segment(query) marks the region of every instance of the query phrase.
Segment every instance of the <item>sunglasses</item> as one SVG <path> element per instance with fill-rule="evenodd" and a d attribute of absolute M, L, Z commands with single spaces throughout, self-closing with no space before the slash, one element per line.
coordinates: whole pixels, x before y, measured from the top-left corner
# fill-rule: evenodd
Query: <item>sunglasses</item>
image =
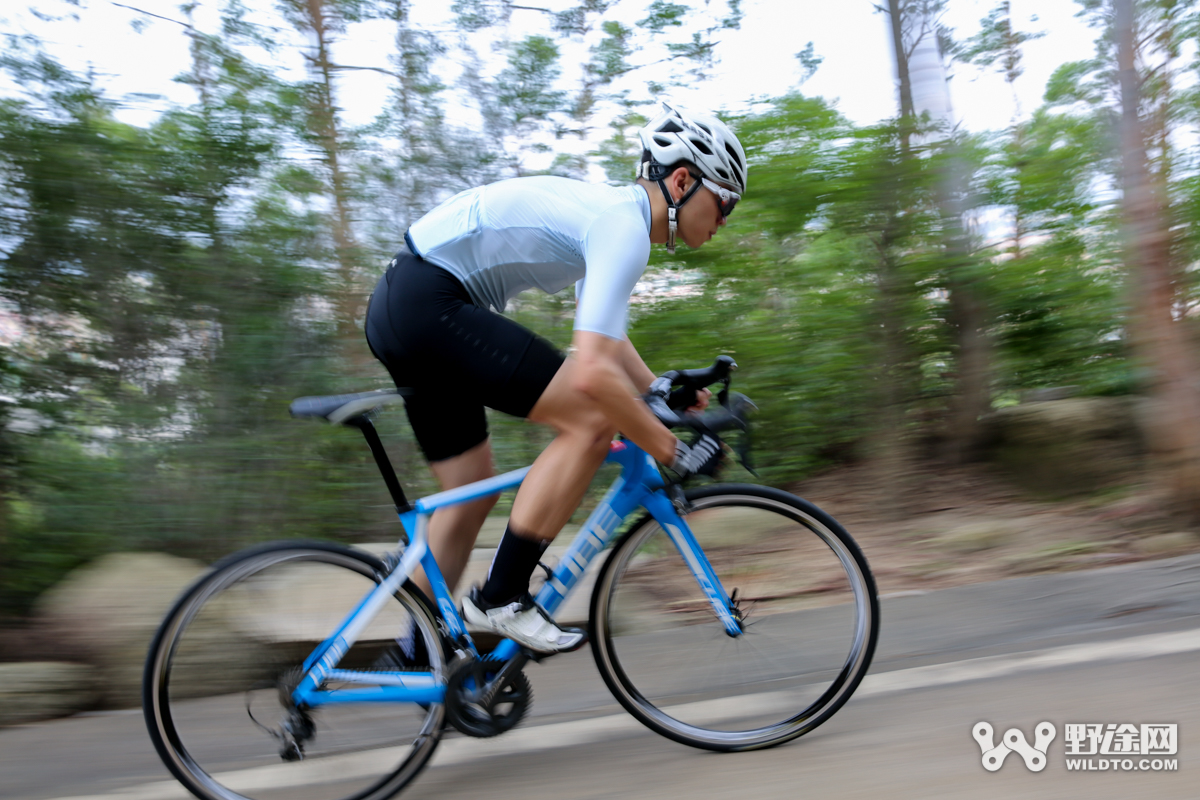
<path fill-rule="evenodd" d="M 732 212 L 738 202 L 741 198 L 740 195 L 721 186 L 701 176 L 700 179 L 704 186 L 718 198 L 720 214 L 724 217 L 728 217 Z"/>

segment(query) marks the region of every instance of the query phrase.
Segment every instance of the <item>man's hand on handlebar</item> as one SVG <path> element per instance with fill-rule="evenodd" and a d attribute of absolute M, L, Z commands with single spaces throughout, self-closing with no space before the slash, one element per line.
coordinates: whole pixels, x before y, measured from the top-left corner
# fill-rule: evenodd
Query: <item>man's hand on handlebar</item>
<path fill-rule="evenodd" d="M 708 407 L 713 394 L 708 388 L 701 388 L 696 393 L 696 402 L 692 405 L 684 409 L 687 413 L 701 413 Z"/>
<path fill-rule="evenodd" d="M 673 463 L 666 466 L 679 476 L 680 482 L 697 473 L 713 477 L 723 462 L 725 453 L 723 443 L 711 433 L 703 433 L 698 440 L 689 446 L 681 440 L 676 441 L 676 455 Z"/>
<path fill-rule="evenodd" d="M 675 455 L 670 464 L 664 462 L 664 467 L 675 474 L 680 482 L 694 475 L 701 474 L 713 477 L 724 461 L 727 448 L 717 435 L 718 431 L 731 427 L 745 428 L 741 404 L 734 403 L 737 408 L 730 410 L 729 374 L 737 365 L 730 356 L 720 356 L 711 367 L 691 370 L 671 371 L 655 379 L 643 399 L 661 422 L 669 428 L 691 428 L 699 437 L 690 445 L 677 438 Z M 719 398 L 725 408 L 715 416 L 702 414 L 709 406 L 713 393 L 706 387 L 717 382 L 723 383 L 725 388 Z"/>

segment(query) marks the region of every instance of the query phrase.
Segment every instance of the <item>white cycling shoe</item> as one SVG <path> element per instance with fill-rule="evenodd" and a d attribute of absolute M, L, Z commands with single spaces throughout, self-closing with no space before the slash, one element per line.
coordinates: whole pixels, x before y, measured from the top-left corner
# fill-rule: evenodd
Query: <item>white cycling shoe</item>
<path fill-rule="evenodd" d="M 478 586 L 463 598 L 463 616 L 468 623 L 478 628 L 490 631 L 516 642 L 536 652 L 543 653 L 567 652 L 581 647 L 586 642 L 586 632 L 577 628 L 563 628 L 557 625 L 527 593 L 517 600 L 501 606 L 492 607 L 482 597 Z"/>

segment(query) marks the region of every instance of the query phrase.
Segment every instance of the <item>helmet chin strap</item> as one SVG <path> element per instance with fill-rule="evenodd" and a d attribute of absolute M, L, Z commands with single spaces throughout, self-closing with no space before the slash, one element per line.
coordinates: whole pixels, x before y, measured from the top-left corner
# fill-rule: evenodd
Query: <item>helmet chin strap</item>
<path fill-rule="evenodd" d="M 675 253 L 677 229 L 677 212 L 696 192 L 702 184 L 700 180 L 695 180 L 691 188 L 681 197 L 679 201 L 675 202 L 667 188 L 664 179 L 660 178 L 657 181 L 668 207 L 668 237 L 666 245 L 667 252 L 671 254 Z"/>

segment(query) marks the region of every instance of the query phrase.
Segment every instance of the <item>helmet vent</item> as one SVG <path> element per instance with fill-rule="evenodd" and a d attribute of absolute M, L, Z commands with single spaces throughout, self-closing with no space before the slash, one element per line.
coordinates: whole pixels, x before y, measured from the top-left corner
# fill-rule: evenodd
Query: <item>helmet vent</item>
<path fill-rule="evenodd" d="M 730 180 L 729 174 L 723 168 L 717 167 L 715 170 L 719 176 L 727 180 Z"/>
<path fill-rule="evenodd" d="M 660 136 L 654 136 L 653 138 L 655 142 L 659 145 L 663 147 L 668 147 L 671 145 L 671 141 L 668 138 Z"/>
<path fill-rule="evenodd" d="M 713 155 L 712 150 L 708 147 L 706 143 L 693 137 L 691 140 L 692 145 L 698 150 L 705 155 Z"/>
<path fill-rule="evenodd" d="M 702 130 L 707 134 L 712 135 L 712 132 L 710 128 L 704 124 L 700 122 L 695 122 L 696 126 Z"/>
<path fill-rule="evenodd" d="M 676 133 L 684 131 L 674 120 L 668 119 L 658 130 L 658 132 L 665 133 Z"/>
<path fill-rule="evenodd" d="M 727 141 L 725 144 L 725 149 L 734 163 L 739 169 L 743 167 L 741 159 L 732 146 Z"/>

